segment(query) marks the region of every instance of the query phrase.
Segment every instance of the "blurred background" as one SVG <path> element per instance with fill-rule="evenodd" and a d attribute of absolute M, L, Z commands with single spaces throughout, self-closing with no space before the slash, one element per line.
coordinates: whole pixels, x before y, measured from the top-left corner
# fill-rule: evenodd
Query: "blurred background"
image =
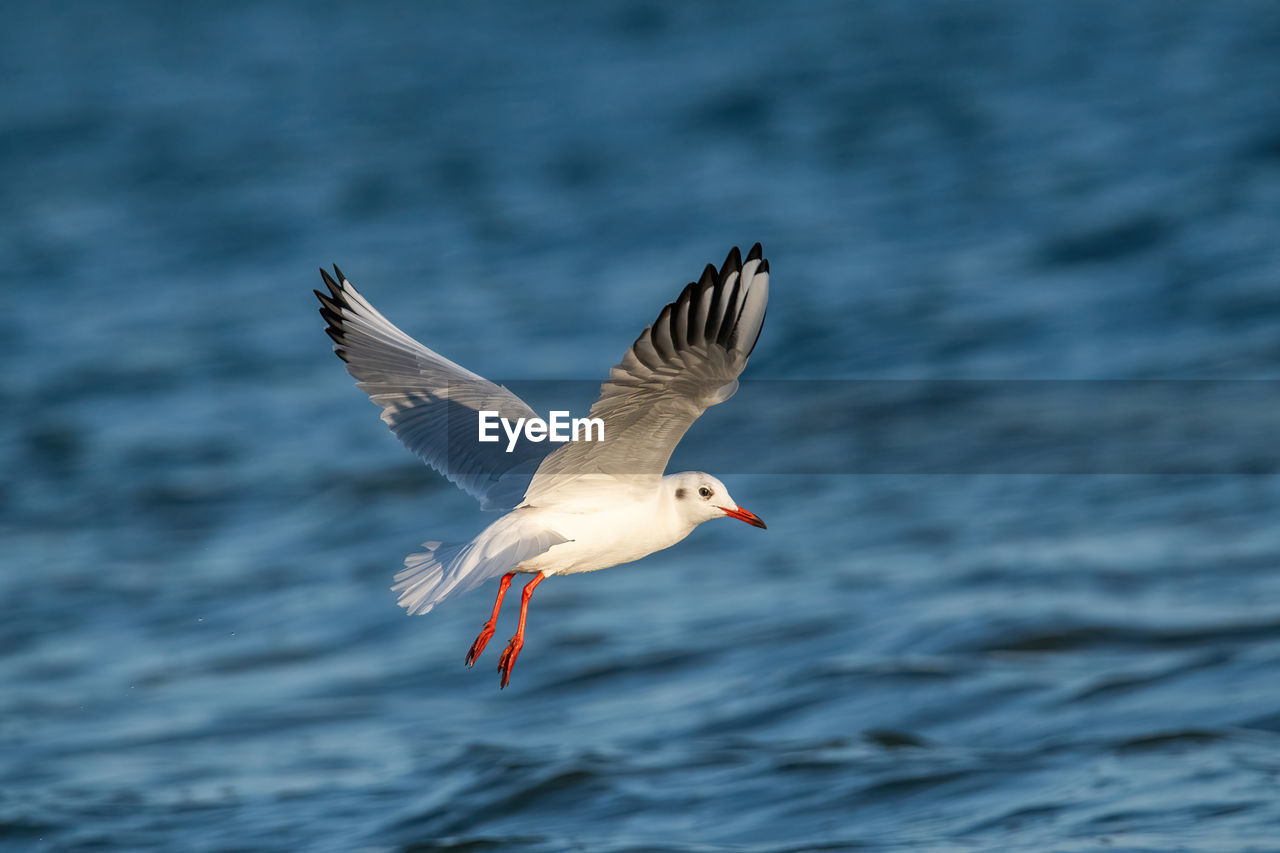
<path fill-rule="evenodd" d="M 7 4 L 0 34 L 0 248 L 6 296 L 6 366 L 0 376 L 0 850 L 1280 850 L 1280 465 L 1206 462 L 1172 475 L 1160 465 L 1010 466 L 1000 440 L 950 446 L 992 410 L 955 421 L 927 395 L 886 396 L 865 429 L 924 429 L 932 464 L 868 464 L 862 418 L 769 404 L 794 379 L 874 383 L 1131 379 L 1272 384 L 1280 354 L 1280 9 L 1271 3 L 614 3 Z M 490 378 L 595 381 L 702 265 L 759 239 L 773 265 L 773 303 L 747 377 L 764 381 L 696 424 L 676 467 L 712 467 L 771 528 L 714 523 L 640 564 L 545 583 L 531 605 L 528 643 L 507 691 L 497 690 L 497 646 L 471 671 L 461 661 L 490 608 L 493 584 L 417 619 L 396 609 L 389 578 L 422 539 L 467 539 L 490 518 L 399 446 L 331 353 L 312 293 L 319 265 L 337 262 L 383 314 L 437 350 Z M 731 468 L 739 430 L 752 457 Z"/>

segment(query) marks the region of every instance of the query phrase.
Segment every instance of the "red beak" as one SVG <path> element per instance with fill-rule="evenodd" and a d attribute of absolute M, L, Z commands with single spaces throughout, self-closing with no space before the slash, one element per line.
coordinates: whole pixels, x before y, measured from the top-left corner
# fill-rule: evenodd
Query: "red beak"
<path fill-rule="evenodd" d="M 756 527 L 763 529 L 767 529 L 766 523 L 753 513 L 743 508 L 731 509 L 719 507 L 727 516 L 737 519 Z"/>

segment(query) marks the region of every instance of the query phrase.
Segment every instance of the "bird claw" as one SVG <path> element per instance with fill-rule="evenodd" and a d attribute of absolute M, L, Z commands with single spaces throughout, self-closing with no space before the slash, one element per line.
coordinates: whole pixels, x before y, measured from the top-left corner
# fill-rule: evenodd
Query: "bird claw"
<path fill-rule="evenodd" d="M 494 633 L 495 627 L 493 620 L 486 622 L 480 633 L 472 645 L 465 660 L 465 665 L 471 667 L 482 653 Z"/>
<path fill-rule="evenodd" d="M 501 655 L 498 668 L 501 673 L 500 689 L 505 688 L 509 683 L 511 671 L 523 647 L 523 639 L 517 636 L 513 636 Z"/>

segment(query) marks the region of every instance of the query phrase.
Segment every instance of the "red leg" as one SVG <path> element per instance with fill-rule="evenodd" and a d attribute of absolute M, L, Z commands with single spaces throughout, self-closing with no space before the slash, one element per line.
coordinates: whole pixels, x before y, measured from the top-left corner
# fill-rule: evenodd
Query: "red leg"
<path fill-rule="evenodd" d="M 500 688 L 505 688 L 509 682 L 511 670 L 523 647 L 528 604 L 534 588 L 546 578 L 540 572 L 523 588 L 520 615 L 516 634 L 511 638 L 500 659 L 499 668 L 501 673 Z"/>
<path fill-rule="evenodd" d="M 464 663 L 469 667 L 473 665 L 483 651 L 495 631 L 496 621 L 505 595 L 516 573 L 512 572 L 502 576 L 491 616 L 472 645 Z"/>

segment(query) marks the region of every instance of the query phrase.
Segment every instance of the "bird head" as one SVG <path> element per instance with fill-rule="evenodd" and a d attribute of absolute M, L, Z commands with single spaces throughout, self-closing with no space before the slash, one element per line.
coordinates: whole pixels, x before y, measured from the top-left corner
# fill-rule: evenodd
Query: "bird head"
<path fill-rule="evenodd" d="M 721 481 L 711 475 L 701 472 L 684 472 L 664 478 L 666 488 L 670 491 L 677 513 L 695 525 L 716 518 L 731 517 L 760 528 L 766 528 L 765 523 L 753 513 L 737 505 Z"/>

